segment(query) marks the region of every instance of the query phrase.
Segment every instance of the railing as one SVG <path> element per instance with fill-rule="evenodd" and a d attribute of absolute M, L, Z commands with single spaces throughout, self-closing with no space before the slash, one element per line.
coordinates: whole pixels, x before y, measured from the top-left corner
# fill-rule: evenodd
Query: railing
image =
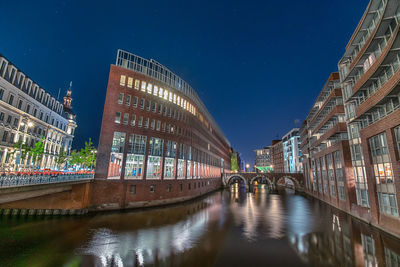
<path fill-rule="evenodd" d="M 77 181 L 93 179 L 94 174 L 90 173 L 73 173 L 69 174 L 58 174 L 54 175 L 50 174 L 24 174 L 20 175 L 16 174 L 0 175 L 0 188 L 7 188 L 24 186 L 44 184 L 48 184 L 57 183 Z"/>

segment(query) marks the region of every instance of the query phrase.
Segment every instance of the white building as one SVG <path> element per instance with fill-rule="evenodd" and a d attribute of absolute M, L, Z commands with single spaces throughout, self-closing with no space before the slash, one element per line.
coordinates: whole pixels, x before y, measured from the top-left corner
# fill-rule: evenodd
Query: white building
<path fill-rule="evenodd" d="M 33 164 L 32 159 L 27 155 L 23 161 L 19 165 L 19 159 L 20 149 L 14 147 L 16 143 L 20 140 L 25 144 L 33 147 L 36 142 L 42 137 L 44 138 L 44 148 L 45 152 L 40 163 L 40 167 L 45 168 L 53 168 L 57 165 L 55 161 L 62 148 L 67 155 L 70 152 L 75 129 L 77 126 L 74 115 L 71 108 L 71 88 L 68 90 L 67 95 L 64 99 L 64 105 L 46 91 L 37 83 L 20 70 L 2 55 L 0 53 L 0 170 L 14 170 L 19 169 L 32 168 Z M 39 161 L 35 164 L 39 167 Z"/>
<path fill-rule="evenodd" d="M 283 146 L 284 162 L 284 171 L 290 173 L 302 172 L 303 170 L 301 160 L 301 156 L 302 156 L 300 148 L 299 149 L 300 144 L 299 139 L 300 139 L 299 132 L 299 128 L 295 128 L 291 130 L 290 130 L 287 134 L 283 136 L 282 141 Z"/>

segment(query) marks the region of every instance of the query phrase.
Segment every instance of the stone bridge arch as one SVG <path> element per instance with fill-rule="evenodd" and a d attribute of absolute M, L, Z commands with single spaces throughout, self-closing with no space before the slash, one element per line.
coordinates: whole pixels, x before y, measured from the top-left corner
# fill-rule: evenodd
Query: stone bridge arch
<path fill-rule="evenodd" d="M 262 178 L 260 179 L 264 179 L 266 180 L 268 185 L 270 189 L 273 189 L 273 184 L 274 184 L 272 180 L 266 175 L 255 175 L 254 178 L 253 176 L 249 182 L 250 185 L 254 185 L 253 184 L 256 179 Z"/>
<path fill-rule="evenodd" d="M 292 176 L 288 175 L 284 175 L 277 179 L 276 184 L 279 185 L 280 181 L 285 180 L 286 178 L 292 181 L 294 185 L 295 188 L 293 189 L 298 190 L 301 188 L 299 181 L 297 180 L 299 179 L 297 179 Z"/>
<path fill-rule="evenodd" d="M 232 182 L 235 178 L 238 178 L 242 180 L 246 186 L 246 188 L 248 187 L 248 183 L 246 178 L 239 174 L 232 174 L 230 175 L 225 177 L 224 181 L 223 182 L 225 186 L 230 186 Z"/>

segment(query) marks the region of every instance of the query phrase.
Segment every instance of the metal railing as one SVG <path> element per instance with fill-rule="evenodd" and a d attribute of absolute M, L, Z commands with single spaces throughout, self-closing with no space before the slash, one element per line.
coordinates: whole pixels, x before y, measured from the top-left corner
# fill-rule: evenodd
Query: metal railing
<path fill-rule="evenodd" d="M 85 174 L 79 174 L 73 173 L 71 174 L 59 174 L 55 175 L 47 174 L 33 174 L 19 175 L 15 174 L 3 175 L 0 176 L 0 188 L 7 188 L 25 186 L 58 183 L 69 182 L 85 180 L 91 180 L 95 176 L 91 173 Z"/>

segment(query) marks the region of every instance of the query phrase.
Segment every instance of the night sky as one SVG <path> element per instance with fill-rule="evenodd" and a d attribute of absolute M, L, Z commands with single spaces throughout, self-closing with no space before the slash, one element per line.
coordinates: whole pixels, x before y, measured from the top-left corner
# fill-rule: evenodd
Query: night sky
<path fill-rule="evenodd" d="M 63 97 L 70 81 L 73 81 L 73 105 L 77 118 L 78 125 L 74 147 L 79 148 L 90 136 L 97 146 L 98 142 L 110 64 L 114 64 L 118 47 L 148 59 L 152 58 L 164 65 L 188 82 L 197 92 L 235 149 L 239 151 L 246 161 L 254 162 L 254 149 L 269 145 L 272 139 L 283 135 L 303 121 L 330 73 L 337 70 L 337 64 L 368 3 L 364 0 L 313 0 L 243 1 L 235 0 L 213 1 L 163 1 L 0 1 L 0 52 L 35 81 L 56 97 L 60 87 Z"/>

